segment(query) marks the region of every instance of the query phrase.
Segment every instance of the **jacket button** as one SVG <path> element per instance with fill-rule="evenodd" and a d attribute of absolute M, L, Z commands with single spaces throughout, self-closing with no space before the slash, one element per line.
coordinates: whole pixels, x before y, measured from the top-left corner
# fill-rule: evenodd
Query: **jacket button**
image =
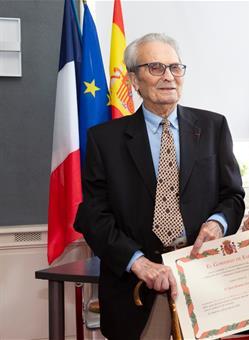
<path fill-rule="evenodd" d="M 157 255 L 161 254 L 159 250 L 155 250 L 154 253 Z"/>

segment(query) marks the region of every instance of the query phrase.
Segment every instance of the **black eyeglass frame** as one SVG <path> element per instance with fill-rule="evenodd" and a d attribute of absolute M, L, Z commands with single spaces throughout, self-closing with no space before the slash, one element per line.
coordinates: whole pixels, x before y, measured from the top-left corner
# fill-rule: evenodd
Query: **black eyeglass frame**
<path fill-rule="evenodd" d="M 179 63 L 168 64 L 164 64 L 159 62 L 151 62 L 153 63 L 148 63 L 137 65 L 133 68 L 134 71 L 132 72 L 135 72 L 135 70 L 141 67 L 147 66 L 150 74 L 153 76 L 161 76 L 165 74 L 167 68 L 169 68 L 169 69 L 171 73 L 174 77 L 183 77 L 185 74 L 187 66 L 183 64 Z M 164 70 L 161 74 L 156 75 L 152 73 L 151 72 L 151 65 L 156 65 L 154 64 L 159 64 L 163 66 Z M 176 75 L 172 72 L 172 68 L 176 66 L 181 66 L 183 71 L 183 74 L 181 75 Z"/>

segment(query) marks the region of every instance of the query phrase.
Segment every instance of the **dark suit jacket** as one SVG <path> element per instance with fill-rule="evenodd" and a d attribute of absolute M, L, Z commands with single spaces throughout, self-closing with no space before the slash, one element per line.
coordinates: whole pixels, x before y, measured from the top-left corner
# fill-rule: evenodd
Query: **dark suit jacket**
<path fill-rule="evenodd" d="M 144 288 L 143 297 L 144 307 L 135 306 L 132 294 L 138 279 L 132 274 L 126 272 L 127 265 L 134 252 L 139 249 L 151 260 L 160 263 L 161 259 L 162 244 L 152 231 L 152 226 L 156 185 L 156 178 L 142 109 L 140 107 L 135 114 L 97 126 L 89 130 L 88 137 L 86 163 L 83 176 L 84 203 L 80 205 L 75 224 L 76 230 L 82 232 L 93 251 L 101 260 L 101 271 L 99 285 L 99 294 L 101 313 L 101 328 L 104 335 L 111 339 L 128 340 L 138 339 L 144 327 L 154 300 L 155 292 Z M 212 213 L 221 212 L 225 215 L 228 225 L 227 234 L 235 233 L 239 226 L 244 212 L 243 193 L 238 165 L 232 152 L 232 140 L 225 117 L 215 113 L 182 106 L 178 106 L 178 113 L 180 137 L 180 206 L 189 246 L 194 243 L 201 225 Z"/>

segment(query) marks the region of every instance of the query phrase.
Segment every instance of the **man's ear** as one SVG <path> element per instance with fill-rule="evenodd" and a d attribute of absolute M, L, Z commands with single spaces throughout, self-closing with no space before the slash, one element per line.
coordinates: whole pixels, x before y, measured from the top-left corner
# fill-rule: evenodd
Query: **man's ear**
<path fill-rule="evenodd" d="M 132 85 L 136 91 L 140 91 L 139 90 L 138 80 L 136 74 L 133 72 L 129 72 L 128 74 L 130 81 Z"/>

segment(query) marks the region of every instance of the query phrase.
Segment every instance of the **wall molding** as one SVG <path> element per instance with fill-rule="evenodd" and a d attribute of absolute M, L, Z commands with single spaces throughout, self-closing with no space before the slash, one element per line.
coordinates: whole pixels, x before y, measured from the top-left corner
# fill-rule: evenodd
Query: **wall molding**
<path fill-rule="evenodd" d="M 42 248 L 47 247 L 47 228 L 48 230 L 47 224 L 36 224 L 32 225 L 28 225 L 8 226 L 0 227 L 0 250 L 11 249 L 21 249 Z M 85 244 L 85 240 L 83 238 L 68 245 L 67 249 L 73 248 L 80 243 Z"/>

